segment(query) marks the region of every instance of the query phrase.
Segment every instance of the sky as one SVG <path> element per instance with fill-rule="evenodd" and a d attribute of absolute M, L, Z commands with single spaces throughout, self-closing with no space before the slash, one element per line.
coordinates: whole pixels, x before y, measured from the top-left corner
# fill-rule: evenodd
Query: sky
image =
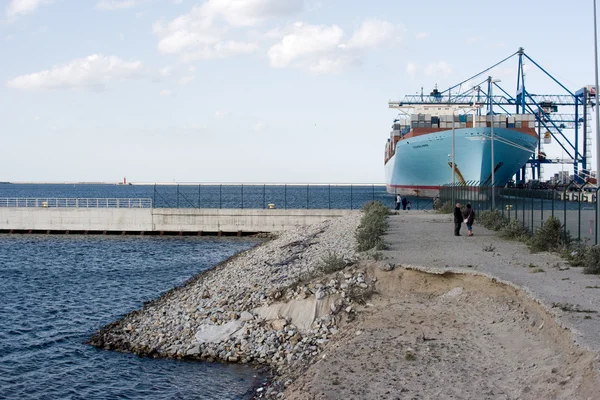
<path fill-rule="evenodd" d="M 383 152 L 396 111 L 388 108 L 388 100 L 399 100 L 405 95 L 450 87 L 517 51 L 519 47 L 573 92 L 594 81 L 593 24 L 593 2 L 546 0 L 487 2 L 466 0 L 372 1 L 344 0 L 0 0 L 0 181 L 25 182 L 121 181 L 125 176 L 129 182 L 336 183 L 384 183 Z M 530 92 L 553 94 L 565 93 L 529 62 L 525 81 Z M 489 72 L 510 94 L 516 92 L 517 58 Z M 561 157 L 561 149 L 555 144 L 544 147 L 550 157 Z M 546 166 L 543 174 L 547 178 L 561 166 Z"/>

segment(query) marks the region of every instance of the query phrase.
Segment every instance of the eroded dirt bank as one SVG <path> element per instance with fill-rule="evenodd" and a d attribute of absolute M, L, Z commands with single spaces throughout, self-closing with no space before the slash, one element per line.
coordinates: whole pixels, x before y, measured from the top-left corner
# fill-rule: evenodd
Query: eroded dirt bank
<path fill-rule="evenodd" d="M 338 335 L 324 350 L 318 361 L 286 389 L 284 398 L 295 399 L 583 399 L 598 399 L 598 384 L 593 370 L 597 355 L 574 346 L 570 331 L 560 327 L 542 307 L 519 290 L 486 277 L 451 273 L 433 274 L 401 268 L 387 273 L 371 266 L 367 272 L 377 278 L 375 294 L 368 305 L 360 309 L 356 322 L 345 325 Z"/>

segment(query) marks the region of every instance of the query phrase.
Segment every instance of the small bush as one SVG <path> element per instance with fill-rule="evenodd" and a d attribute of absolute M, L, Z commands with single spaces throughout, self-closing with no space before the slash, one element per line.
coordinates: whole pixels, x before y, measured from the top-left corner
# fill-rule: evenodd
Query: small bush
<path fill-rule="evenodd" d="M 588 274 L 600 274 L 600 246 L 595 245 L 593 246 L 588 246 L 586 249 L 584 259 L 584 264 L 583 262 L 584 268 L 583 273 Z"/>
<path fill-rule="evenodd" d="M 443 204 L 439 198 L 434 201 L 433 206 L 434 210 L 435 210 L 439 213 L 444 214 L 448 214 L 453 212 L 453 205 L 449 202 L 444 202 Z"/>
<path fill-rule="evenodd" d="M 367 288 L 362 288 L 358 286 L 353 286 L 349 287 L 346 293 L 346 298 L 351 301 L 358 304 L 365 305 L 368 300 L 372 297 L 375 292 L 373 285 L 372 284 L 365 287 Z"/>
<path fill-rule="evenodd" d="M 493 244 L 491 244 L 483 246 L 483 251 L 486 252 L 494 252 L 496 248 L 495 247 Z"/>
<path fill-rule="evenodd" d="M 384 246 L 383 242 L 381 238 L 385 233 L 388 226 L 386 219 L 387 215 L 389 215 L 389 210 L 381 202 L 373 201 L 366 204 L 363 208 L 363 213 L 360 224 L 356 233 L 356 238 L 358 242 L 358 251 L 366 251 L 378 246 Z"/>
<path fill-rule="evenodd" d="M 345 268 L 347 264 L 343 257 L 338 255 L 334 252 L 329 251 L 327 255 L 322 258 L 322 269 L 325 274 L 327 274 L 341 270 Z"/>
<path fill-rule="evenodd" d="M 503 225 L 499 231 L 499 236 L 503 238 L 508 239 L 525 240 L 529 236 L 529 232 L 527 228 L 523 226 L 522 222 L 516 220 L 512 220 L 507 222 Z"/>
<path fill-rule="evenodd" d="M 563 243 L 563 239 L 561 234 L 562 230 L 561 229 L 562 225 L 559 219 L 555 217 L 549 217 L 529 240 L 528 244 L 532 252 L 543 251 L 553 251 L 558 250 Z"/>
<path fill-rule="evenodd" d="M 495 231 L 499 231 L 502 227 L 508 223 L 508 220 L 504 217 L 503 217 L 501 212 L 497 210 L 487 210 L 489 211 L 484 211 L 479 214 L 478 220 L 481 225 L 488 229 Z"/>
<path fill-rule="evenodd" d="M 576 267 L 584 266 L 586 254 L 588 246 L 580 242 L 576 242 L 576 243 L 569 245 L 564 244 L 557 250 L 560 254 L 560 256 L 568 261 L 571 266 Z"/>

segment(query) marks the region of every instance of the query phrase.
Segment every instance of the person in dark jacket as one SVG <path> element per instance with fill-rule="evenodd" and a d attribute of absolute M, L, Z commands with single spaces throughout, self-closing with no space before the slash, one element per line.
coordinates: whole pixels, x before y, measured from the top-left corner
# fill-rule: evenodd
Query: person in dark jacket
<path fill-rule="evenodd" d="M 473 221 L 474 223 L 475 214 L 470 204 L 466 204 L 466 209 L 463 214 L 464 219 L 467 226 L 468 232 L 468 236 L 473 236 L 472 229 Z"/>
<path fill-rule="evenodd" d="M 463 214 L 461 210 L 461 206 L 460 203 L 457 203 L 453 213 L 454 217 L 454 226 L 455 224 L 454 231 L 454 235 L 457 236 L 461 236 L 460 234 L 460 230 L 463 220 L 464 222 Z"/>
<path fill-rule="evenodd" d="M 406 210 L 407 204 L 408 204 L 408 200 L 406 196 L 405 195 L 402 199 L 402 209 L 405 210 Z"/>

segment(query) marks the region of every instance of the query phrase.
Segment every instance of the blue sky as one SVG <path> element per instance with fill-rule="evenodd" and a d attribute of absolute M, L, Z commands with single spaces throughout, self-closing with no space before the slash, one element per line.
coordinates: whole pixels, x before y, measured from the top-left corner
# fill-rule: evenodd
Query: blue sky
<path fill-rule="evenodd" d="M 573 91 L 594 82 L 592 1 L 463 1 L 249 0 L 3 0 L 0 21 L 0 95 L 2 155 L 0 159 L 0 181 L 120 181 L 124 175 L 133 182 L 329 182 L 352 183 L 383 182 L 383 149 L 395 112 L 387 108 L 387 101 L 437 86 L 447 88 L 522 48 Z M 559 93 L 557 87 L 528 64 L 526 85 L 534 93 Z M 492 72 L 509 92 L 514 92 L 517 59 Z M 556 146 L 546 147 L 549 156 L 562 157 Z M 546 178 L 552 170 L 562 167 L 546 167 Z"/>

